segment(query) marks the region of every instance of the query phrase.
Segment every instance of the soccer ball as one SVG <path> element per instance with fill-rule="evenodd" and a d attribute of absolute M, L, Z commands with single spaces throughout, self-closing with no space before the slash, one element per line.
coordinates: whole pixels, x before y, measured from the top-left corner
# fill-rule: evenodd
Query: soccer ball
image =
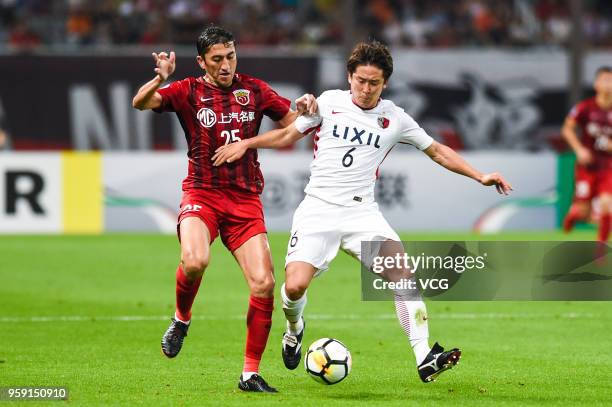
<path fill-rule="evenodd" d="M 304 360 L 305 368 L 310 377 L 320 383 L 328 385 L 336 384 L 346 378 L 351 371 L 352 359 L 349 351 L 346 346 L 336 339 L 328 338 L 321 338 L 312 343 L 308 349 Z"/>

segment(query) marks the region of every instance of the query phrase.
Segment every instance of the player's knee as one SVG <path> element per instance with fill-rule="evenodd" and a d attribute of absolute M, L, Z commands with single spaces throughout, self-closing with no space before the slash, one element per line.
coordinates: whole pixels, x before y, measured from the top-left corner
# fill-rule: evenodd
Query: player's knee
<path fill-rule="evenodd" d="M 578 203 L 580 204 L 576 204 L 576 208 L 578 213 L 581 218 L 586 219 L 590 214 L 590 208 L 589 204 L 582 202 Z"/>
<path fill-rule="evenodd" d="M 194 280 L 198 278 L 203 276 L 204 271 L 205 267 L 202 263 L 198 263 L 186 262 L 188 263 L 184 263 L 183 268 L 185 274 L 189 280 Z"/>
<path fill-rule="evenodd" d="M 204 271 L 208 265 L 209 257 L 205 254 L 198 254 L 189 252 L 183 254 L 182 259 L 183 268 L 184 272 L 189 279 L 193 279 L 201 277 L 203 275 Z"/>
<path fill-rule="evenodd" d="M 602 215 L 606 215 L 612 213 L 612 195 L 609 195 L 605 194 L 600 197 L 600 212 Z"/>
<path fill-rule="evenodd" d="M 273 295 L 275 284 L 275 280 L 273 275 L 270 271 L 270 273 L 261 274 L 250 278 L 249 284 L 250 288 L 251 294 L 258 296 L 263 296 L 268 297 Z"/>
<path fill-rule="evenodd" d="M 302 297 L 306 291 L 308 287 L 308 282 L 302 280 L 296 279 L 292 280 L 288 278 L 285 284 L 285 291 L 287 295 L 290 299 L 294 301 Z"/>

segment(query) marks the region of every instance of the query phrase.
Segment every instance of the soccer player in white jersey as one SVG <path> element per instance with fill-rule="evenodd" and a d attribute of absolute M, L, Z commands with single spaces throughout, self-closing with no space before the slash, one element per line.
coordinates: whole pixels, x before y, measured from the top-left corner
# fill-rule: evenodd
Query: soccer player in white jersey
<path fill-rule="evenodd" d="M 305 135 L 314 134 L 315 146 L 315 157 L 310 166 L 311 172 L 310 180 L 305 190 L 306 195 L 294 215 L 285 268 L 285 282 L 281 289 L 283 308 L 287 321 L 287 328 L 282 341 L 282 356 L 287 369 L 296 369 L 301 357 L 301 346 L 304 330 L 303 310 L 306 304 L 306 291 L 313 277 L 326 270 L 340 248 L 362 261 L 361 242 L 385 240 L 395 242 L 401 240 L 384 218 L 374 200 L 374 189 L 378 167 L 396 143 L 411 144 L 426 154 L 434 161 L 449 170 L 471 178 L 486 186 L 496 186 L 498 193 L 507 194 L 512 188 L 499 173 L 483 174 L 469 165 L 463 158 L 450 148 L 433 140 L 410 116 L 392 102 L 380 97 L 393 71 L 393 61 L 387 47 L 378 42 L 358 43 L 347 62 L 349 91 L 332 90 L 322 93 L 315 102 L 306 103 L 311 109 L 286 128 L 271 131 L 253 138 L 221 147 L 213 157 L 215 165 L 236 161 L 250 148 L 279 148 L 290 145 Z M 407 335 L 415 355 L 419 376 L 425 383 L 434 380 L 439 374 L 455 365 L 461 356 L 460 350 L 456 348 L 446 351 L 436 342 L 431 348 L 428 341 L 428 321 L 425 305 L 422 300 L 395 295 L 395 303 L 398 319 Z"/>

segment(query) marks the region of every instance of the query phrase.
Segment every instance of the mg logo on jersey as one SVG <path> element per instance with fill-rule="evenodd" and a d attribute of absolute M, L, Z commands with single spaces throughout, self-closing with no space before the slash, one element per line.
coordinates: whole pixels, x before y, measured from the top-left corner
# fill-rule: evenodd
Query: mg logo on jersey
<path fill-rule="evenodd" d="M 249 90 L 243 89 L 239 89 L 234 91 L 233 91 L 236 101 L 240 104 L 244 106 L 248 104 L 250 100 L 249 98 L 250 92 Z"/>
<path fill-rule="evenodd" d="M 208 108 L 203 108 L 198 111 L 197 116 L 197 118 L 203 127 L 209 128 L 213 126 L 217 121 L 217 119 L 216 115 L 214 111 Z"/>

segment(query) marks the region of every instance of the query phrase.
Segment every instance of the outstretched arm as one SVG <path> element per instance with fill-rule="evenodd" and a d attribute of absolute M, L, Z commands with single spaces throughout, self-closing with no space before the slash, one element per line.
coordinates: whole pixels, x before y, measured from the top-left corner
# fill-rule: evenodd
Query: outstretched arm
<path fill-rule="evenodd" d="M 286 123 L 283 128 L 269 131 L 252 138 L 229 144 L 218 148 L 212 158 L 213 166 L 219 166 L 225 163 L 231 163 L 241 158 L 248 149 L 267 148 L 283 148 L 291 145 L 308 133 L 314 127 L 318 126 L 321 122 L 321 117 L 316 114 L 318 107 L 316 98 L 310 94 L 305 94 L 296 100 L 297 113 L 290 111 L 279 123 L 281 124 Z M 303 116 L 297 122 L 295 117 L 287 118 L 291 114 Z M 298 126 L 295 125 L 299 122 Z"/>
<path fill-rule="evenodd" d="M 139 110 L 153 109 L 161 107 L 162 102 L 162 97 L 157 91 L 160 87 L 174 71 L 176 66 L 175 57 L 175 53 L 171 52 L 169 56 L 164 51 L 158 54 L 154 53 L 152 55 L 156 65 L 155 72 L 157 75 L 151 80 L 142 86 L 134 97 L 132 103 L 133 107 Z"/>
<path fill-rule="evenodd" d="M 435 141 L 423 151 L 434 161 L 445 168 L 449 170 L 473 179 L 486 186 L 495 185 L 498 193 L 507 195 L 513 189 L 511 185 L 505 181 L 501 174 L 497 173 L 483 174 L 474 168 L 462 157 L 451 148 Z"/>
<path fill-rule="evenodd" d="M 268 148 L 283 148 L 291 145 L 304 136 L 296 127 L 294 123 L 284 128 L 272 130 L 252 138 L 229 144 L 218 148 L 212 158 L 214 167 L 226 163 L 230 163 L 239 159 L 243 156 L 247 149 Z"/>

